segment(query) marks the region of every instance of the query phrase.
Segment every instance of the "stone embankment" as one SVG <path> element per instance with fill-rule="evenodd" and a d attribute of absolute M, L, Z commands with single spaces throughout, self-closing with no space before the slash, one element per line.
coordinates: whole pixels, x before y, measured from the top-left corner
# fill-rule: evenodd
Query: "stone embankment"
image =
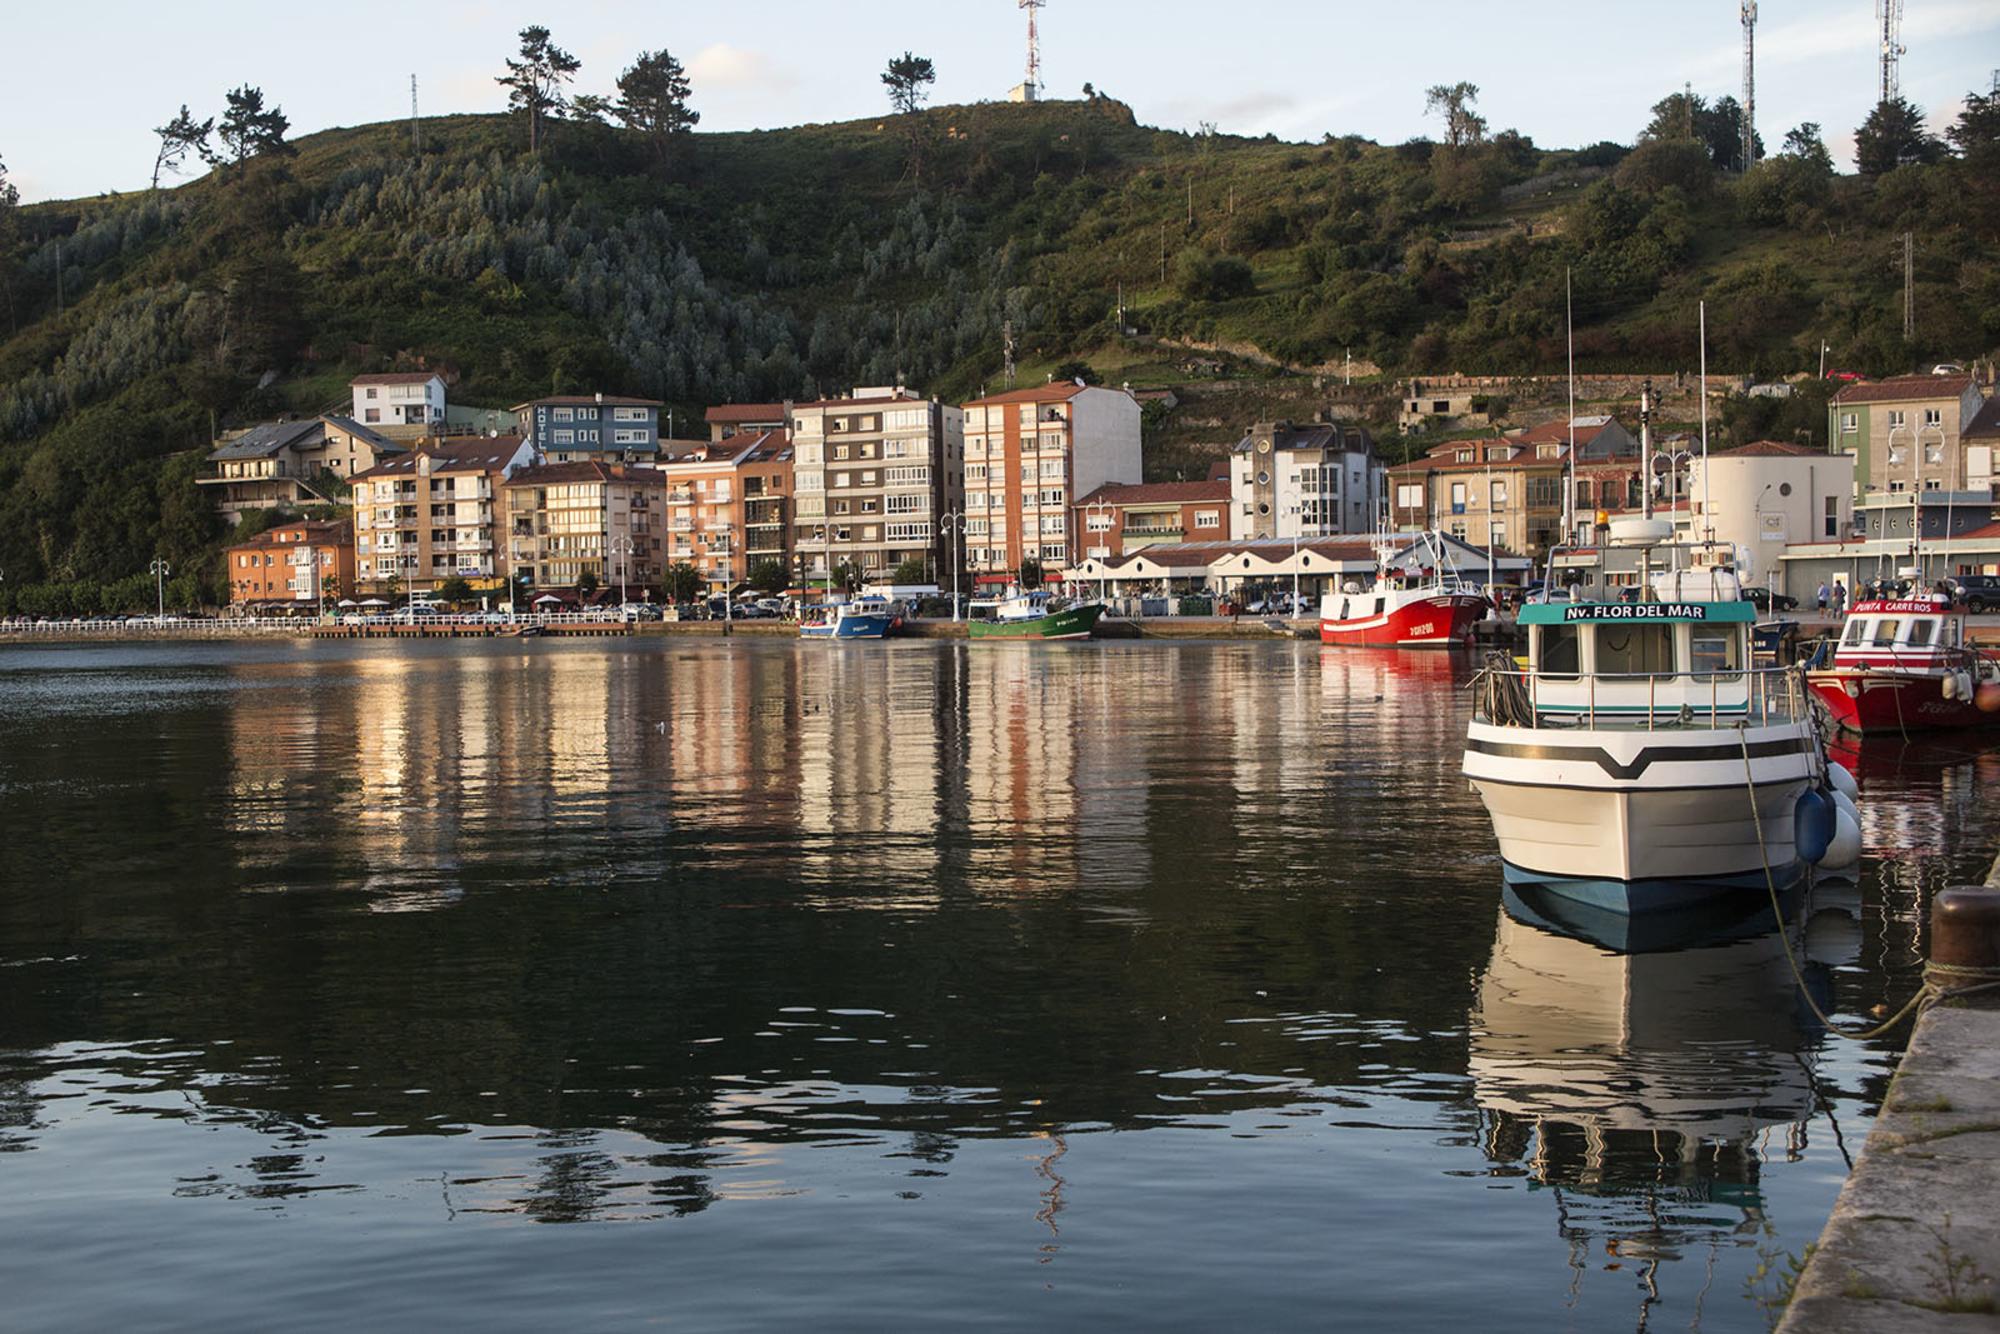
<path fill-rule="evenodd" d="M 1986 990 L 1948 1000 L 1922 1012 L 1873 1128 L 1785 1310 L 1779 1334 L 1891 1334 L 2000 1329 L 2000 1094 L 2000 990 Z M 1983 887 L 1944 892 L 1933 907 L 1930 985 L 1951 990 L 1982 986 L 2000 978 L 2000 861 Z"/>

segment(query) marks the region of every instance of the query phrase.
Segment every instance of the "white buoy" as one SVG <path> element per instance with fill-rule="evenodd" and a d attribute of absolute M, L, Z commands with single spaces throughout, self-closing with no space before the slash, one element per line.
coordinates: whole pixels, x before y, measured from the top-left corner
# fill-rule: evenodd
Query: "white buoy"
<path fill-rule="evenodd" d="M 1855 800 L 1847 794 L 1836 789 L 1831 796 L 1837 810 L 1844 813 L 1852 819 L 1858 829 L 1861 823 L 1858 806 Z"/>
<path fill-rule="evenodd" d="M 1853 814 L 1843 809 L 1836 814 L 1836 832 L 1824 858 L 1818 865 L 1828 870 L 1837 870 L 1853 866 L 1858 861 L 1862 846 L 1861 829 L 1858 821 Z"/>
<path fill-rule="evenodd" d="M 1826 777 L 1833 790 L 1845 794 L 1852 800 L 1858 800 L 1860 793 L 1858 783 L 1850 770 L 1843 764 L 1836 761 L 1828 765 Z"/>

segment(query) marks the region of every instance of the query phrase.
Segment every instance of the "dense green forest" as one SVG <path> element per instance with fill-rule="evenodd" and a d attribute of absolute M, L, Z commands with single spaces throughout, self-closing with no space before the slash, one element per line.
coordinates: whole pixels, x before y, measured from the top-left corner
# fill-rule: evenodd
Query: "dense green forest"
<path fill-rule="evenodd" d="M 96 589 L 71 601 L 117 603 L 156 553 L 174 564 L 177 602 L 202 596 L 222 533 L 192 482 L 214 430 L 341 402 L 351 374 L 421 365 L 447 371 L 454 401 L 500 407 L 540 393 L 600 390 L 660 396 L 686 423 L 717 401 L 803 397 L 896 380 L 951 399 L 1001 383 L 1004 331 L 1028 380 L 1081 358 L 1111 378 L 1161 382 L 1182 346 L 1224 345 L 1255 375 L 1281 379 L 1356 358 L 1396 373 L 1556 373 L 1564 364 L 1565 273 L 1571 275 L 1580 369 L 1654 371 L 1693 363 L 1693 305 L 1707 300 L 1712 367 L 1767 376 L 1829 365 L 1878 374 L 1987 354 L 2000 340 L 2000 100 L 1974 96 L 1945 143 L 1890 104 L 1862 133 L 1862 174 L 1839 175 L 1816 126 L 1800 126 L 1744 173 L 1734 102 L 1669 96 L 1627 145 L 1548 150 L 1511 131 L 1488 132 L 1469 84 L 1430 90 L 1440 137 L 1390 146 L 1332 134 L 1316 145 L 1147 128 L 1115 99 L 922 108 L 920 82 L 879 120 L 744 133 L 692 133 L 682 83 L 615 127 L 600 99 L 540 103 L 509 114 L 405 122 L 331 131 L 287 143 L 282 113 L 236 89 L 208 175 L 176 188 L 22 207 L 0 197 L 0 612 L 41 584 Z M 1914 233 L 1916 335 L 1903 337 L 1903 232 Z M 185 110 L 162 134 L 162 156 L 198 130 Z"/>

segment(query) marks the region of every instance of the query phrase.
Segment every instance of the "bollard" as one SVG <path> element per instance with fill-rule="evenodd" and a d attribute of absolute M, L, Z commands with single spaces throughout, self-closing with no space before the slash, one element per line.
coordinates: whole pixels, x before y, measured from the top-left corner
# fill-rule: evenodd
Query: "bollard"
<path fill-rule="evenodd" d="M 1925 980 L 1941 990 L 2000 981 L 2000 888 L 1988 886 L 1960 886 L 1939 891 L 1932 902 L 1930 951 Z"/>

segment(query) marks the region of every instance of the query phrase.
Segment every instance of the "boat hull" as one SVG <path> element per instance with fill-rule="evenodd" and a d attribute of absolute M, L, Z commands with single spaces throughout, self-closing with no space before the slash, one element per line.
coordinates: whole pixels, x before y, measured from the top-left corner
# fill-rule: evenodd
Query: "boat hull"
<path fill-rule="evenodd" d="M 839 640 L 882 639 L 888 636 L 895 618 L 889 615 L 845 615 L 832 624 L 809 624 L 800 626 L 801 638 Z"/>
<path fill-rule="evenodd" d="M 1798 798 L 1815 779 L 1816 744 L 1799 726 L 1655 730 L 1509 728 L 1473 723 L 1463 770 L 1489 812 L 1509 883 L 1538 886 L 1580 903 L 1615 912 L 1653 912 L 1724 894 L 1766 890 L 1766 868 L 1781 891 L 1797 881 L 1804 870 L 1794 843 L 1793 814 Z M 1747 742 L 1756 803 L 1754 817 L 1742 748 Z"/>
<path fill-rule="evenodd" d="M 1106 609 L 1102 604 L 1087 604 L 1068 608 L 1033 618 L 968 622 L 968 635 L 974 640 L 1069 640 L 1090 638 Z"/>
<path fill-rule="evenodd" d="M 1376 615 L 1321 618 L 1320 636 L 1323 643 L 1361 647 L 1443 648 L 1470 646 L 1476 624 L 1485 617 L 1489 605 L 1484 598 L 1466 594 L 1442 593 L 1417 597 Z M 1352 596 L 1352 602 L 1369 602 L 1371 594 Z"/>
<path fill-rule="evenodd" d="M 2000 722 L 2000 713 L 1983 712 L 1969 699 L 1946 699 L 1943 694 L 1944 675 L 1871 669 L 1832 669 L 1808 673 L 1807 684 L 1842 729 L 1860 733 L 1895 733 L 1987 726 Z"/>

